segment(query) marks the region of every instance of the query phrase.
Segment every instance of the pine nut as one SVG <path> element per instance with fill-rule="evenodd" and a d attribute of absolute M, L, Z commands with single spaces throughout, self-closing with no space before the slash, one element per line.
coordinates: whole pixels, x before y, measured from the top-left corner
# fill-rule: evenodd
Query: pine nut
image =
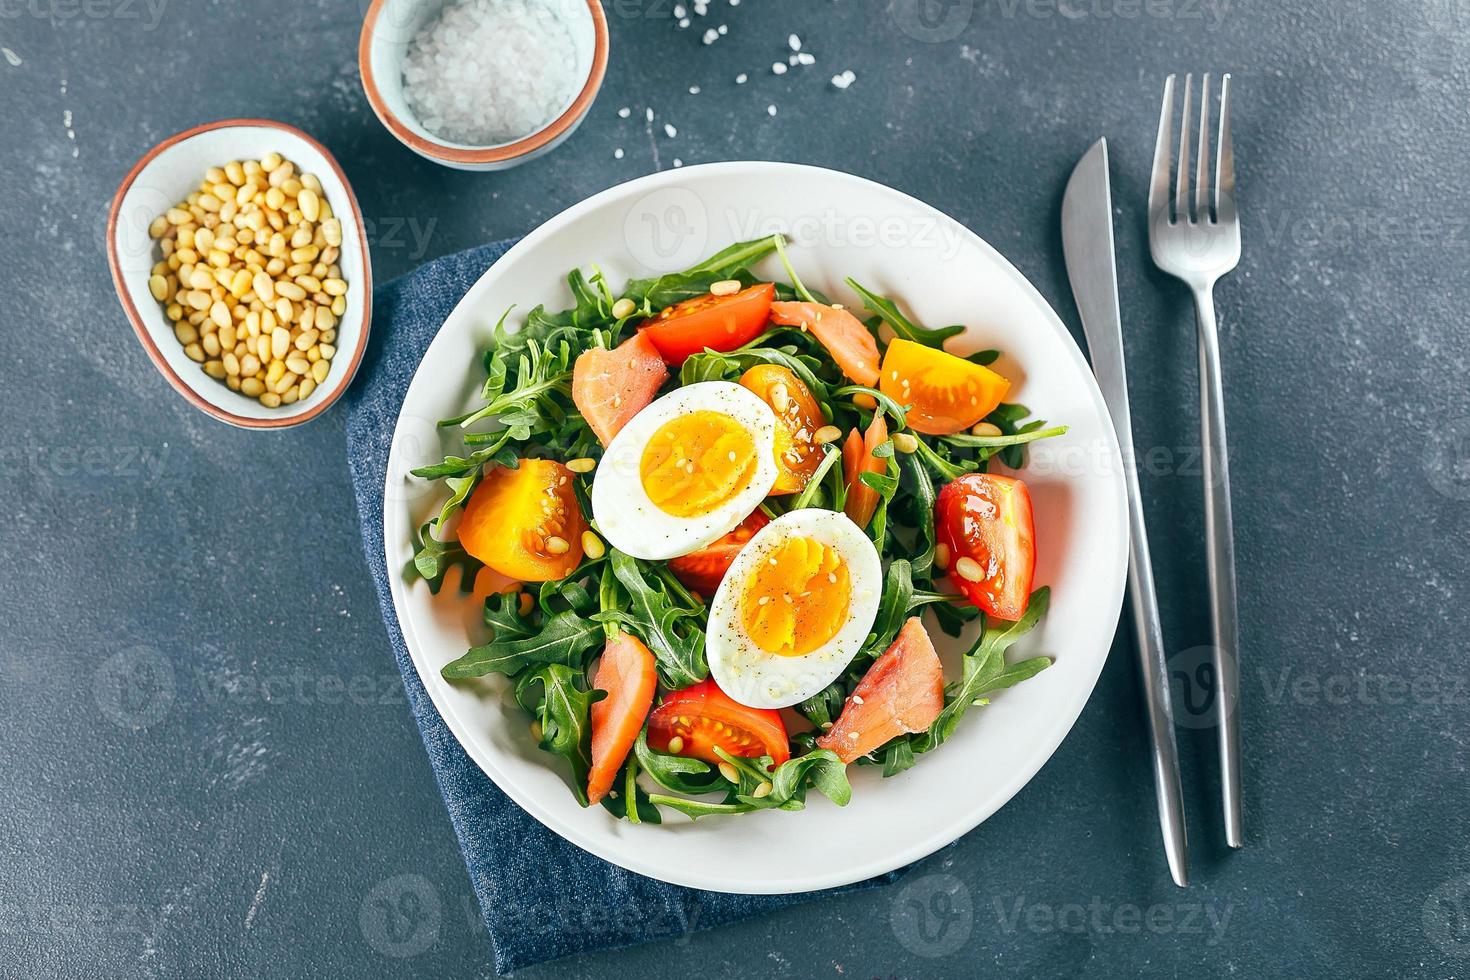
<path fill-rule="evenodd" d="M 298 375 L 305 375 L 309 373 L 311 364 L 304 355 L 297 353 L 293 353 L 284 360 L 288 369 Z"/>
<path fill-rule="evenodd" d="M 742 287 L 739 280 L 729 279 L 715 282 L 710 286 L 710 293 L 715 296 L 723 296 L 732 295 L 740 291 Z"/>
<path fill-rule="evenodd" d="M 290 348 L 290 334 L 284 327 L 278 327 L 272 332 L 271 345 L 271 355 L 278 360 L 283 359 Z"/>
<path fill-rule="evenodd" d="M 636 304 L 632 299 L 624 297 L 616 301 L 612 308 L 612 314 L 615 319 L 623 319 L 632 315 L 636 309 Z"/>
<path fill-rule="evenodd" d="M 899 432 L 894 435 L 892 440 L 896 449 L 906 454 L 910 454 L 918 450 L 918 439 L 912 434 L 905 432 Z"/>
<path fill-rule="evenodd" d="M 592 471 L 596 466 L 596 460 L 590 457 L 581 457 L 569 461 L 565 464 L 567 469 L 575 473 L 587 473 Z"/>
<path fill-rule="evenodd" d="M 718 768 L 723 778 L 734 784 L 739 784 L 739 774 L 733 765 L 727 762 L 721 762 Z"/>
<path fill-rule="evenodd" d="M 598 535 L 590 530 L 582 532 L 581 538 L 584 554 L 589 558 L 595 560 L 604 556 L 606 550 L 604 544 Z"/>
<path fill-rule="evenodd" d="M 212 332 L 206 332 L 201 342 L 203 350 L 211 357 L 218 357 L 222 351 L 222 347 L 217 334 Z"/>
<path fill-rule="evenodd" d="M 752 797 L 757 799 L 765 797 L 771 793 L 773 789 L 773 784 L 768 781 L 764 781 L 758 785 L 752 793 Z"/>
<path fill-rule="evenodd" d="M 852 400 L 855 406 L 869 410 L 877 408 L 877 401 L 873 396 L 863 392 L 853 393 Z"/>
<path fill-rule="evenodd" d="M 785 384 L 777 383 L 770 388 L 768 393 L 771 405 L 778 415 L 785 414 L 790 404 L 790 398 L 788 390 Z"/>
<path fill-rule="evenodd" d="M 155 274 L 150 277 L 149 284 L 150 291 L 156 301 L 163 302 L 167 300 L 169 289 L 168 281 L 162 274 Z"/>
<path fill-rule="evenodd" d="M 817 443 L 824 445 L 834 442 L 842 436 L 842 432 L 837 426 L 831 425 L 824 425 L 815 432 L 814 438 Z"/>
<path fill-rule="evenodd" d="M 203 366 L 203 370 L 211 377 L 217 379 L 223 379 L 227 372 L 221 360 L 207 360 Z"/>
<path fill-rule="evenodd" d="M 299 398 L 304 401 L 317 387 L 316 382 L 309 376 L 302 379 L 299 385 Z"/>
<path fill-rule="evenodd" d="M 262 381 L 252 376 L 244 378 L 241 382 L 240 392 L 250 397 L 259 397 L 264 391 L 264 385 Z"/>
<path fill-rule="evenodd" d="M 240 375 L 240 362 L 233 352 L 228 351 L 223 354 L 222 359 L 223 365 L 227 374 L 233 377 Z"/>
<path fill-rule="evenodd" d="M 259 402 L 263 405 L 269 408 L 275 408 L 281 406 L 281 399 L 279 395 L 270 391 L 266 391 L 261 393 L 258 397 Z"/>
<path fill-rule="evenodd" d="M 984 437 L 985 436 L 993 437 L 1003 435 L 1002 431 L 999 427 L 992 423 L 982 421 L 974 425 L 971 429 L 971 434 Z"/>
<path fill-rule="evenodd" d="M 304 330 L 296 339 L 294 343 L 295 348 L 299 351 L 304 352 L 310 349 L 318 341 L 319 333 L 315 328 L 309 328 Z"/>
<path fill-rule="evenodd" d="M 676 735 L 670 739 L 667 748 L 669 753 L 677 755 L 681 753 L 684 747 L 684 741 L 682 737 Z"/>
<path fill-rule="evenodd" d="M 271 390 L 278 394 L 283 394 L 296 384 L 299 379 L 297 375 L 289 371 L 285 371 L 274 385 L 270 386 Z"/>
<path fill-rule="evenodd" d="M 565 539 L 559 536 L 553 535 L 546 538 L 545 549 L 548 554 L 553 555 L 559 555 L 566 554 L 570 549 L 570 543 Z"/>
<path fill-rule="evenodd" d="M 335 356 L 336 348 L 333 344 L 326 342 L 322 342 L 317 345 L 322 358 L 326 359 L 330 359 Z"/>
<path fill-rule="evenodd" d="M 187 346 L 196 342 L 199 338 L 197 330 L 194 326 L 184 321 L 176 324 L 175 329 L 175 336 L 182 345 Z"/>
<path fill-rule="evenodd" d="M 287 405 L 292 404 L 298 400 L 299 396 L 299 385 L 293 385 L 284 392 L 281 400 L 283 405 Z"/>
<path fill-rule="evenodd" d="M 943 569 L 948 567 L 950 559 L 950 551 L 947 545 L 943 543 L 939 543 L 935 545 L 933 559 L 936 566 Z"/>
<path fill-rule="evenodd" d="M 330 368 L 330 360 L 324 359 L 313 363 L 311 369 L 311 375 L 318 385 L 323 384 L 327 378 Z"/>
<path fill-rule="evenodd" d="M 294 301 L 301 301 L 305 299 L 307 294 L 305 289 L 293 282 L 285 281 L 277 281 L 275 284 L 275 291 L 278 295 Z"/>
<path fill-rule="evenodd" d="M 204 353 L 201 347 L 198 343 L 190 343 L 184 347 L 185 354 L 192 360 L 202 363 L 205 359 Z"/>
<path fill-rule="evenodd" d="M 978 563 L 973 559 L 966 556 L 958 559 L 955 563 L 955 572 L 962 578 L 971 582 L 980 582 L 983 578 L 983 571 Z"/>

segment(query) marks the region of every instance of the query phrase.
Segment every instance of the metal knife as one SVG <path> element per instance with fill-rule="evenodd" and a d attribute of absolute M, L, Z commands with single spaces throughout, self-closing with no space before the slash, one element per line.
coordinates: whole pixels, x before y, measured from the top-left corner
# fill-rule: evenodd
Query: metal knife
<path fill-rule="evenodd" d="M 1106 139 L 1099 139 L 1081 158 L 1067 184 L 1062 203 L 1062 235 L 1067 271 L 1085 333 L 1096 380 L 1110 412 L 1124 463 L 1130 526 L 1129 589 L 1151 741 L 1156 794 L 1166 854 L 1173 879 L 1181 887 L 1188 885 L 1188 849 L 1178 759 L 1163 640 L 1134 455 L 1116 274 L 1111 199 Z"/>

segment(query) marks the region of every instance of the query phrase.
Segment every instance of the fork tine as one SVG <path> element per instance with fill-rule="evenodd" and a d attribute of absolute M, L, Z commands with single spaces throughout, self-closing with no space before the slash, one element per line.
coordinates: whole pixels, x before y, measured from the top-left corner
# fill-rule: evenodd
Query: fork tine
<path fill-rule="evenodd" d="M 1175 75 L 1170 74 L 1165 82 L 1148 199 L 1148 209 L 1151 216 L 1161 208 L 1167 208 L 1170 186 L 1171 139 Z"/>
<path fill-rule="evenodd" d="M 1175 220 L 1182 223 L 1189 223 L 1190 151 L 1190 138 L 1192 122 L 1192 103 L 1193 81 L 1192 72 L 1185 75 L 1185 82 L 1182 100 L 1183 112 L 1180 132 L 1175 191 Z"/>
<path fill-rule="evenodd" d="M 1195 199 L 1195 221 L 1205 222 L 1209 221 L 1209 133 L 1210 111 L 1210 73 L 1203 73 L 1201 82 L 1200 120 L 1198 146 L 1196 158 Z"/>
<path fill-rule="evenodd" d="M 1231 75 L 1227 73 L 1222 76 L 1221 87 L 1220 114 L 1217 149 L 1215 199 L 1216 220 L 1221 223 L 1235 222 L 1236 218 L 1234 187 L 1235 179 L 1229 115 Z"/>

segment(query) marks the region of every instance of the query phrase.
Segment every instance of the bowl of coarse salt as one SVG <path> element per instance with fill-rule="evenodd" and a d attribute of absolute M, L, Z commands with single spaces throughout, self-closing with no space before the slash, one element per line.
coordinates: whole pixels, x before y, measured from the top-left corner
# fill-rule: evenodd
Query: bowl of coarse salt
<path fill-rule="evenodd" d="M 605 75 L 609 42 L 605 15 L 600 0 L 372 0 L 363 23 L 359 46 L 359 68 L 366 95 L 377 117 L 401 142 L 420 155 L 453 168 L 477 171 L 506 169 L 549 151 L 569 136 L 587 113 Z"/>

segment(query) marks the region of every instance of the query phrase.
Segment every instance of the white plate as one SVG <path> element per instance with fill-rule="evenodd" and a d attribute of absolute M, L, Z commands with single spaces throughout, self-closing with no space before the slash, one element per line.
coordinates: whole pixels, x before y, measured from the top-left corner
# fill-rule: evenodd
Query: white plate
<path fill-rule="evenodd" d="M 895 190 L 841 172 L 781 163 L 737 162 L 670 170 L 607 190 L 549 220 L 507 253 L 472 287 L 444 324 L 413 379 L 394 436 L 386 484 L 385 528 L 388 569 L 402 568 L 411 558 L 410 534 L 437 510 L 444 493 L 407 473 L 456 447 L 452 433 L 442 443 L 433 420 L 463 413 L 482 381 L 478 356 L 506 307 L 570 306 L 564 276 L 574 266 L 600 265 L 612 282 L 685 267 L 732 242 L 783 230 L 794 240 L 790 255 L 805 283 L 857 308 L 844 276 L 897 299 L 920 323 L 966 323 L 969 333 L 950 342 L 959 353 L 994 346 L 1006 352 L 997 366 L 1014 384 L 1009 400 L 1025 403 L 1040 417 L 1072 426 L 1067 435 L 1035 445 L 1025 475 L 1032 490 L 1039 546 L 1037 583 L 1053 586 L 1052 606 L 1042 625 L 1013 649 L 1011 657 L 1050 654 L 1054 666 L 966 716 L 953 739 L 897 778 L 883 779 L 879 768 L 852 766 L 853 800 L 841 809 L 813 791 L 803 812 L 772 811 L 693 822 L 667 811 L 664 825 L 629 825 L 598 807 L 581 809 L 567 787 L 560 760 L 537 749 L 502 677 L 457 687 L 441 679 L 440 668 L 484 638 L 476 604 L 447 587 L 435 598 L 423 583 L 391 582 L 395 606 L 413 662 L 438 709 L 469 755 L 514 800 L 556 833 L 604 859 L 653 878 L 704 889 L 750 893 L 798 892 L 860 881 L 920 859 L 976 827 L 1024 786 L 1063 740 L 1093 689 L 1119 620 L 1128 544 L 1121 463 L 1109 417 L 1087 365 L 1057 316 L 1032 286 L 990 246 L 942 213 Z M 952 681 L 963 644 L 932 630 Z M 779 264 L 767 261 L 761 271 L 778 277 Z"/>

